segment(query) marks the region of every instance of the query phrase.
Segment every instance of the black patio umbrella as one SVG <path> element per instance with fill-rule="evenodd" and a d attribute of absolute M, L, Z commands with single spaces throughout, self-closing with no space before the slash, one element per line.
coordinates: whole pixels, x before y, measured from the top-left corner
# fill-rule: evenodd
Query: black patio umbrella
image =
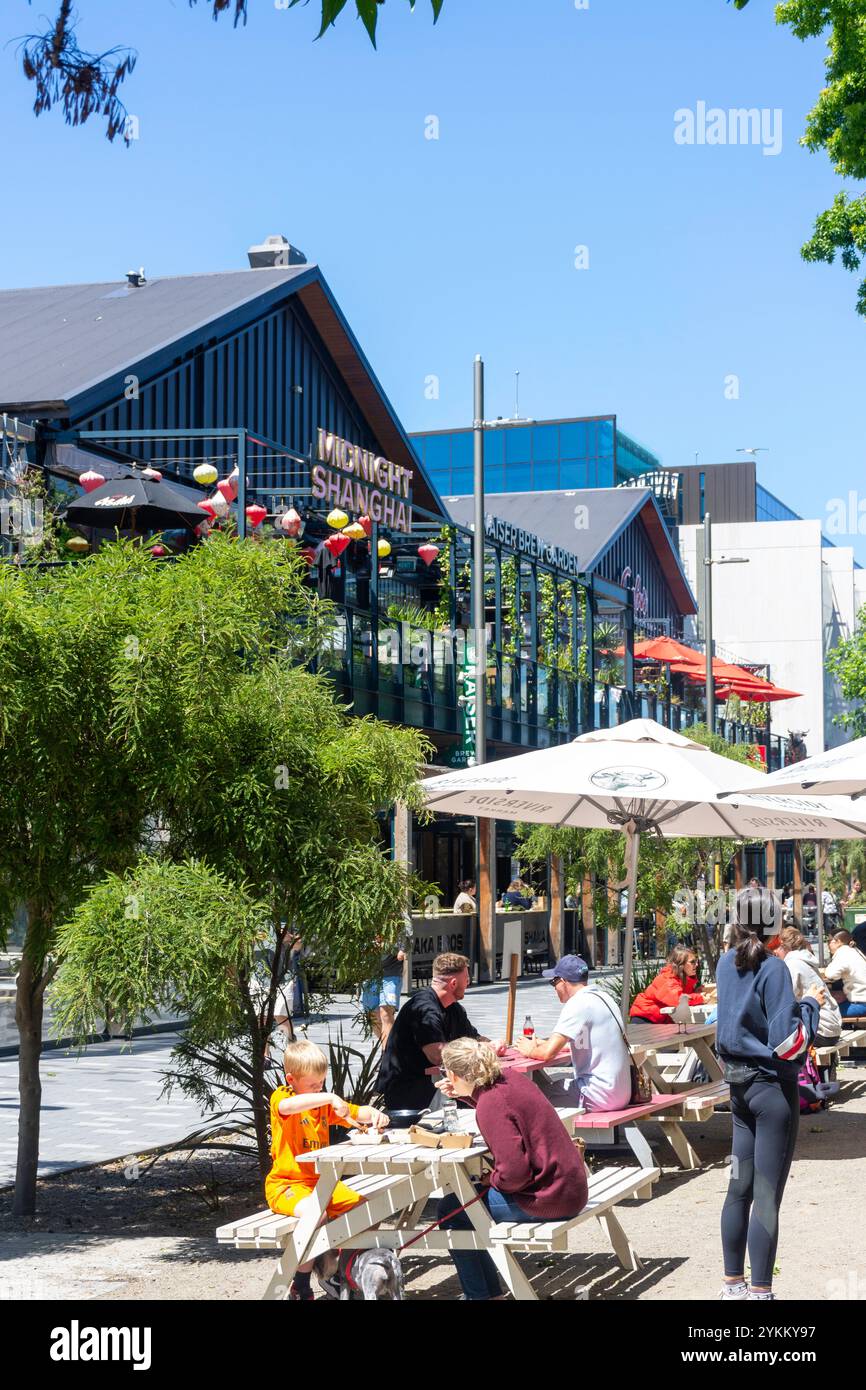
<path fill-rule="evenodd" d="M 72 502 L 66 510 L 65 519 L 69 524 L 113 530 L 158 531 L 183 526 L 192 530 L 203 521 L 208 520 L 208 515 L 184 492 L 165 481 L 134 476 L 109 480 L 96 489 Z"/>

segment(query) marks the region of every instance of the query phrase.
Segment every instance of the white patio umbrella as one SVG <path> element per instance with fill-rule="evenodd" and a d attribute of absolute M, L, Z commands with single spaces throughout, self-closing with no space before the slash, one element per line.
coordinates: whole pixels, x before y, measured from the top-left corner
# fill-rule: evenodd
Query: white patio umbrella
<path fill-rule="evenodd" d="M 812 795 L 850 798 L 852 804 L 866 792 L 866 736 L 837 748 L 815 755 L 781 769 L 763 779 L 761 793 L 792 792 Z M 819 961 L 823 967 L 825 956 L 824 913 L 820 856 L 816 854 L 817 923 L 818 935 Z M 742 793 L 751 796 L 754 790 L 750 787 L 741 789 Z M 851 812 L 856 814 L 857 806 L 850 805 Z"/>
<path fill-rule="evenodd" d="M 429 778 L 422 788 L 430 810 L 489 818 L 587 828 L 620 829 L 626 834 L 627 912 L 624 959 L 623 1020 L 628 1016 L 639 844 L 642 833 L 676 836 L 742 838 L 748 840 L 785 838 L 844 839 L 866 837 L 866 823 L 843 817 L 845 805 L 800 797 L 752 798 L 768 781 L 764 774 L 747 768 L 651 720 L 638 720 L 583 735 L 569 743 Z M 720 801 L 719 793 L 737 791 L 747 785 L 750 794 Z"/>
<path fill-rule="evenodd" d="M 842 746 L 791 764 L 762 779 L 762 793 L 774 795 L 778 792 L 791 792 L 822 796 L 849 796 L 855 799 L 866 793 L 866 736 Z M 753 794 L 754 788 L 749 784 L 740 789 L 748 794 Z"/>

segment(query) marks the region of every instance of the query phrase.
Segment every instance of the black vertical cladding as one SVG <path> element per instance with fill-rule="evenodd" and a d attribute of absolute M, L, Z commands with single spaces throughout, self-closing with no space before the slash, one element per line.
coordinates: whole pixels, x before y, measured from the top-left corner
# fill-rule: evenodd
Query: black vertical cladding
<path fill-rule="evenodd" d="M 365 448 L 379 448 L 379 444 L 337 370 L 302 304 L 291 302 L 267 312 L 244 327 L 219 339 L 210 339 L 162 372 L 141 380 L 137 399 L 128 400 L 121 394 L 96 413 L 72 419 L 73 427 L 90 430 L 245 428 L 281 443 L 288 449 L 305 456 L 314 444 L 319 425 Z M 181 458 L 172 470 L 188 477 L 203 453 L 226 454 L 232 445 L 204 440 L 133 446 L 136 458 Z M 266 492 L 290 485 L 292 462 L 272 457 L 272 450 L 251 451 L 250 490 Z M 220 472 L 227 471 L 218 460 Z"/>
<path fill-rule="evenodd" d="M 672 635 L 681 630 L 682 618 L 677 604 L 672 595 L 640 518 L 636 517 L 612 544 L 595 569 L 600 577 L 616 584 L 622 584 L 624 571 L 629 568 L 631 572 L 626 588 L 633 589 L 638 574 L 648 599 L 648 619 L 670 619 Z M 640 624 L 640 616 L 636 614 L 636 622 Z"/>

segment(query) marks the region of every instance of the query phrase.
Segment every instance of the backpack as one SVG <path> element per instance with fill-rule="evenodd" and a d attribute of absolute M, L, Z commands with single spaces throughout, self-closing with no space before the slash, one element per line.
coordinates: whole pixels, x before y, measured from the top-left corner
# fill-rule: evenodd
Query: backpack
<path fill-rule="evenodd" d="M 810 1046 L 806 1057 L 800 1069 L 798 1077 L 799 1101 L 800 1113 L 814 1113 L 827 1108 L 828 1101 L 837 1095 L 840 1088 L 839 1082 L 823 1082 L 820 1076 L 814 1047 Z"/>

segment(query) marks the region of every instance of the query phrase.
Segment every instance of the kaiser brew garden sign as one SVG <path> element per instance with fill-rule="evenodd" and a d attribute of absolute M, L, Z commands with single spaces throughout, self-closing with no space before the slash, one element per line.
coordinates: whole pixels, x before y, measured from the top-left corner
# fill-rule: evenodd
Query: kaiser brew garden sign
<path fill-rule="evenodd" d="M 391 529 L 409 534 L 412 527 L 412 499 L 411 486 L 413 471 L 351 443 L 319 427 L 317 446 L 317 461 L 311 468 L 312 496 L 331 507 L 367 516 Z"/>

